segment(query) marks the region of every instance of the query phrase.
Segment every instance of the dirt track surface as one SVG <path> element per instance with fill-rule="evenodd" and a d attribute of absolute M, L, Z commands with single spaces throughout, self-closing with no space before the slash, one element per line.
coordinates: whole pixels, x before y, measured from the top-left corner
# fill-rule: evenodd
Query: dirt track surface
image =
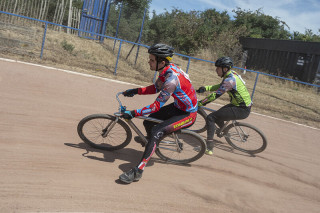
<path fill-rule="evenodd" d="M 320 212 L 320 142 L 320 130 L 282 121 L 252 113 L 246 121 L 260 128 L 268 138 L 268 147 L 264 152 L 254 156 L 235 151 L 222 139 L 222 144 L 215 148 L 213 157 L 205 156 L 199 160 L 186 166 L 171 165 L 161 162 L 155 154 L 147 167 L 140 181 L 127 185 L 119 183 L 118 176 L 136 164 L 143 153 L 143 148 L 133 141 L 124 149 L 112 152 L 93 150 L 86 146 L 77 135 L 76 127 L 80 119 L 89 114 L 100 113 L 111 114 L 117 110 L 116 93 L 134 86 L 126 84 L 78 75 L 32 65 L 0 60 L 0 170 L 0 212 L 171 212 L 281 212 L 285 213 L 304 212 Z M 132 98 L 122 99 L 125 105 L 133 109 L 149 104 L 154 100 L 153 96 L 136 96 Z M 141 127 L 141 120 L 137 120 L 137 125 Z"/>

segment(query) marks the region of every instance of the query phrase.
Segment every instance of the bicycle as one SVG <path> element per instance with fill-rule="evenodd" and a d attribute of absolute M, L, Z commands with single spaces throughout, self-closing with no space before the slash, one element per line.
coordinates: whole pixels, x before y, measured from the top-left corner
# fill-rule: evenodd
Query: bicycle
<path fill-rule="evenodd" d="M 216 129 L 216 133 L 219 138 L 224 137 L 230 146 L 237 150 L 250 154 L 256 154 L 261 152 L 265 150 L 267 146 L 267 139 L 263 132 L 256 127 L 250 124 L 242 122 L 239 122 L 235 120 L 231 120 L 224 123 L 224 125 L 220 128 L 215 124 Z M 206 121 L 207 113 L 204 111 L 206 110 L 210 112 L 214 112 L 216 110 L 202 106 L 198 108 L 198 112 L 197 119 L 193 126 L 188 129 L 197 133 L 202 133 L 207 130 L 206 125 Z"/>
<path fill-rule="evenodd" d="M 132 138 L 132 129 L 138 134 L 146 145 L 148 143 L 147 139 L 133 122 L 134 121 L 122 118 L 122 115 L 126 108 L 120 101 L 119 96 L 122 92 L 116 94 L 116 98 L 119 104 L 119 111 L 114 113 L 114 116 L 107 114 L 93 114 L 85 117 L 78 123 L 77 130 L 79 136 L 85 143 L 94 148 L 103 150 L 112 151 L 124 148 L 129 144 Z M 206 144 L 203 138 L 198 134 L 192 131 L 185 129 L 181 129 L 162 137 L 155 151 L 156 155 L 163 160 L 167 162 L 183 164 L 189 163 L 197 160 L 204 155 L 206 148 Z M 160 123 L 163 121 L 145 116 L 140 116 L 135 118 L 137 118 L 154 122 Z"/>

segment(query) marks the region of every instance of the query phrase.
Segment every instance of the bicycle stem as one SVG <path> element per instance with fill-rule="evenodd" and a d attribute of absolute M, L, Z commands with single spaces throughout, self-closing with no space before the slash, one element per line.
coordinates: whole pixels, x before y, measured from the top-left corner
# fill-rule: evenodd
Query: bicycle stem
<path fill-rule="evenodd" d="M 145 137 L 142 133 L 132 121 L 127 119 L 124 119 L 133 130 L 142 138 L 146 145 L 148 143 L 147 139 Z M 116 117 L 116 121 L 112 124 L 114 125 L 122 114 L 122 109 L 125 108 L 122 104 L 119 98 L 119 95 L 124 93 L 120 92 L 116 94 L 116 98 L 119 104 L 119 112 L 114 114 Z M 154 122 L 159 123 L 164 122 L 161 120 L 145 116 L 139 116 L 135 118 L 137 118 Z"/>

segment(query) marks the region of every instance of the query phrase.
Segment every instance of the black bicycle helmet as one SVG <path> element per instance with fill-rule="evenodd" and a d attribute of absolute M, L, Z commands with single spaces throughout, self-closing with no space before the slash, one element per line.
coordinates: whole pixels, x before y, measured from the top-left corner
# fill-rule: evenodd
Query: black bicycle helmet
<path fill-rule="evenodd" d="M 156 56 L 161 58 L 165 58 L 170 57 L 171 59 L 174 54 L 173 52 L 174 48 L 165 44 L 161 44 L 161 43 L 159 44 L 155 44 L 149 47 L 151 48 L 148 49 L 148 53 Z"/>
<path fill-rule="evenodd" d="M 215 62 L 215 66 L 218 67 L 223 67 L 221 68 L 227 67 L 225 68 L 231 69 L 233 66 L 233 62 L 231 58 L 229 57 L 222 57 L 220 58 Z"/>

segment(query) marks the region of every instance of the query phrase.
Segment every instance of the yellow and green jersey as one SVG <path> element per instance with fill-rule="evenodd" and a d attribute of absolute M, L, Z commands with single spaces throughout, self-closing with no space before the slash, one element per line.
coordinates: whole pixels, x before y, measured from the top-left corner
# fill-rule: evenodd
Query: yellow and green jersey
<path fill-rule="evenodd" d="M 242 79 L 240 75 L 238 75 L 235 71 L 231 70 L 225 74 L 225 75 L 222 82 L 219 84 L 211 86 L 205 86 L 207 92 L 208 91 L 214 91 L 211 94 L 201 101 L 202 104 L 206 104 L 215 100 L 225 93 L 226 91 L 229 95 L 231 104 L 235 105 L 236 106 L 242 106 L 247 107 L 252 105 L 252 103 L 250 95 L 245 85 L 245 83 Z"/>

